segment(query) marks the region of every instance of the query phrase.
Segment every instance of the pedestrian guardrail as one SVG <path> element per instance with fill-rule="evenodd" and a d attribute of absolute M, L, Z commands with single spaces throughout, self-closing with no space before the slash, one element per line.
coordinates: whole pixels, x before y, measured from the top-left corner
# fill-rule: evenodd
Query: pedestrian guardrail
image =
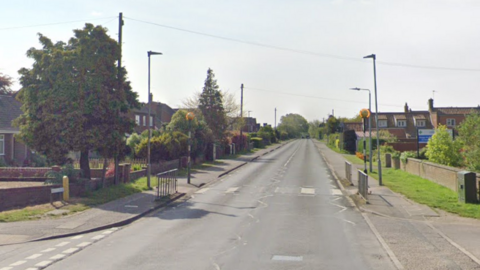
<path fill-rule="evenodd" d="M 364 171 L 358 170 L 358 190 L 359 194 L 363 196 L 364 199 L 367 199 L 368 189 L 368 175 L 363 172 Z"/>
<path fill-rule="evenodd" d="M 177 173 L 178 169 L 174 169 L 163 172 L 157 174 L 157 199 L 163 197 L 169 196 L 169 195 L 177 193 Z"/>
<path fill-rule="evenodd" d="M 345 175 L 347 180 L 352 184 L 353 184 L 352 181 L 352 164 L 350 162 L 346 161 L 345 162 Z"/>

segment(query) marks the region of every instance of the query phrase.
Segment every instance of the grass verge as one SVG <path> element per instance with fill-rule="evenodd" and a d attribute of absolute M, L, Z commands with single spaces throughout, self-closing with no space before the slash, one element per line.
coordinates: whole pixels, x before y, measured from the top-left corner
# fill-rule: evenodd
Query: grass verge
<path fill-rule="evenodd" d="M 429 207 L 436 208 L 465 217 L 480 219 L 480 205 L 476 204 L 467 204 L 459 203 L 457 193 L 447 188 L 423 178 L 408 173 L 404 171 L 384 168 L 382 173 L 383 177 L 383 183 L 393 191 L 404 195 L 408 198 L 418 203 L 428 205 Z"/>
<path fill-rule="evenodd" d="M 68 212 L 61 215 L 62 216 L 80 212 L 99 205 L 124 197 L 143 191 L 148 190 L 146 176 L 126 184 L 124 184 L 113 186 L 95 191 L 88 192 L 85 197 L 73 198 L 68 202 L 64 204 L 57 202 L 53 204 L 45 204 L 27 207 L 26 208 L 0 212 L 0 222 L 11 222 L 41 219 L 59 217 L 46 214 L 57 209 L 68 210 Z M 151 178 L 151 186 L 157 186 L 157 178 L 153 176 Z"/>

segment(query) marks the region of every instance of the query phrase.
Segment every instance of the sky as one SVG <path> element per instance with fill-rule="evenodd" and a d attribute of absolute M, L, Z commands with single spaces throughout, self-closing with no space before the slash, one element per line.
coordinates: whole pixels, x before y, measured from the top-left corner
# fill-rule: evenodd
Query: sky
<path fill-rule="evenodd" d="M 73 36 L 73 30 L 83 28 L 87 22 L 106 27 L 110 36 L 117 40 L 119 12 L 124 16 L 122 65 L 126 67 L 133 90 L 139 94 L 139 100 L 146 103 L 148 90 L 148 64 L 147 51 L 163 52 L 151 58 L 151 91 L 154 99 L 175 108 L 181 107 L 182 101 L 202 90 L 208 67 L 213 70 L 221 90 L 234 94 L 240 104 L 240 85 L 244 84 L 244 111 L 261 123 L 275 124 L 275 107 L 279 124 L 281 116 L 291 113 L 300 114 L 309 121 L 322 120 L 332 113 L 338 117 L 355 117 L 362 108 L 368 108 L 368 91 L 351 91 L 355 87 L 370 89 L 372 94 L 372 111 L 375 111 L 373 59 L 363 59 L 365 55 L 376 54 L 377 96 L 379 112 L 402 111 L 406 102 L 412 110 L 428 110 L 428 98 L 434 98 L 434 105 L 440 107 L 472 107 L 480 105 L 480 30 L 480 1 L 470 0 L 245 0 L 240 1 L 224 0 L 104 0 L 100 1 L 82 0 L 27 0 L 3 1 L 0 16 L 0 72 L 10 76 L 15 80 L 14 91 L 20 88 L 18 70 L 23 67 L 30 68 L 33 62 L 25 56 L 27 49 L 40 46 L 37 33 L 41 33 L 54 41 L 66 41 Z"/>

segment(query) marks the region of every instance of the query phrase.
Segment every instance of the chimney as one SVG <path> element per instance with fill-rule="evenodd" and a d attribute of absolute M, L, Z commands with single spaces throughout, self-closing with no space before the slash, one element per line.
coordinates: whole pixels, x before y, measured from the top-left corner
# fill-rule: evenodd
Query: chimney
<path fill-rule="evenodd" d="M 404 110 L 405 113 L 409 113 L 409 108 L 407 103 L 405 103 Z"/>
<path fill-rule="evenodd" d="M 428 108 L 429 112 L 432 112 L 434 108 L 433 105 L 433 100 L 431 97 L 428 101 Z"/>

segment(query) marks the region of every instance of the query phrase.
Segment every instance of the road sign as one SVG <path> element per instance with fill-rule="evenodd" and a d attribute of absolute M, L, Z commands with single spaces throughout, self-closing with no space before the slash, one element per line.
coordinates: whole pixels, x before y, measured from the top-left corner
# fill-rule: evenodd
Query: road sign
<path fill-rule="evenodd" d="M 418 132 L 418 142 L 421 143 L 428 143 L 428 140 L 432 137 L 435 132 L 435 129 L 419 129 Z M 448 131 L 450 135 L 453 139 L 453 130 L 451 129 L 447 129 L 447 133 Z"/>

